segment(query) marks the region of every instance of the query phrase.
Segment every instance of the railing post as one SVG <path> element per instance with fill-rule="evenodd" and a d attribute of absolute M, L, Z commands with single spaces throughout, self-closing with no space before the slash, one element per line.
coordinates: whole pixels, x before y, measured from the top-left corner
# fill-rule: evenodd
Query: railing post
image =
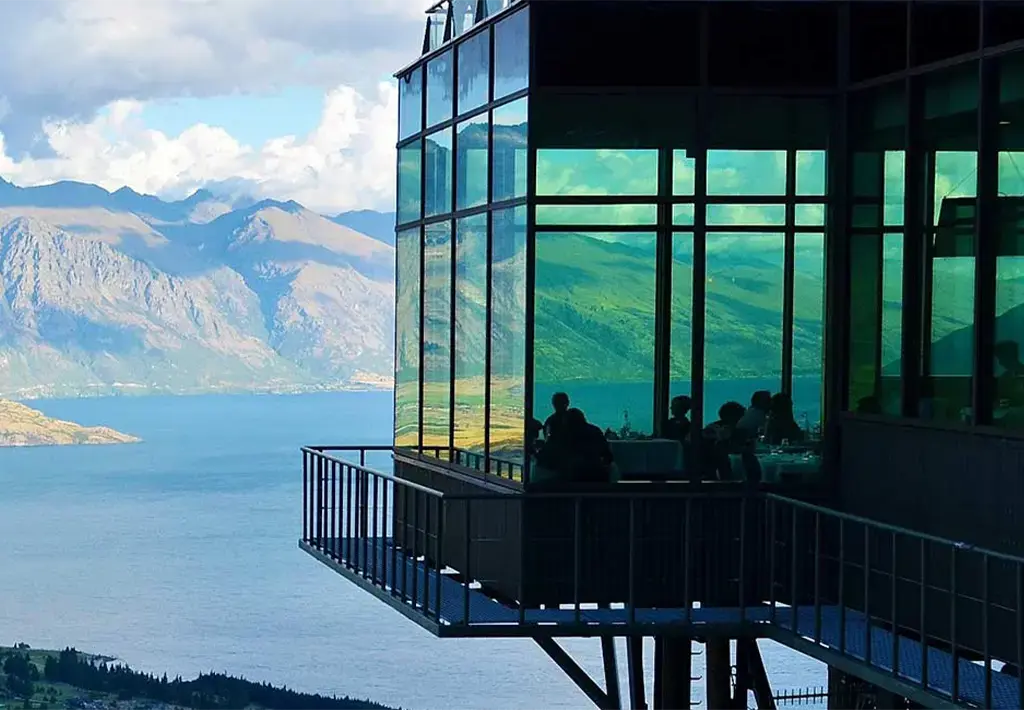
<path fill-rule="evenodd" d="M 897 604 L 898 582 L 898 557 L 897 553 L 898 539 L 895 530 L 891 535 L 891 621 L 892 625 L 891 629 L 892 635 L 891 645 L 892 661 L 892 675 L 898 678 L 900 668 L 899 645 L 899 633 Z"/>
<path fill-rule="evenodd" d="M 951 696 L 954 703 L 959 702 L 959 656 L 957 648 L 957 552 L 957 547 L 954 543 L 951 548 L 950 610 L 951 623 L 950 638 L 950 644 L 952 659 L 952 689 Z"/>
<path fill-rule="evenodd" d="M 582 507 L 580 495 L 576 495 L 573 499 L 574 506 L 573 565 L 573 596 L 574 618 L 575 623 L 579 624 L 581 619 L 580 604 L 580 587 L 582 540 L 581 509 Z"/>
<path fill-rule="evenodd" d="M 846 651 L 846 613 L 845 590 L 845 568 L 846 564 L 845 555 L 845 518 L 839 517 L 839 543 L 838 600 L 840 625 L 839 632 L 839 647 L 840 653 L 845 655 Z"/>
<path fill-rule="evenodd" d="M 746 517 L 747 511 L 747 494 L 743 493 L 740 499 L 740 529 L 739 550 L 738 599 L 740 610 L 741 622 L 745 622 L 747 617 L 746 606 L 746 556 L 747 552 L 746 547 L 747 525 Z"/>
<path fill-rule="evenodd" d="M 775 499 L 768 499 L 769 519 L 769 588 L 770 622 L 775 623 L 777 615 L 776 584 L 776 571 L 777 563 L 776 559 L 777 547 L 777 541 L 776 537 L 777 529 L 777 508 Z"/>
<path fill-rule="evenodd" d="M 302 538 L 305 542 L 309 543 L 309 527 L 308 523 L 309 497 L 310 454 L 307 450 L 302 450 L 303 463 L 302 500 Z"/>
<path fill-rule="evenodd" d="M 822 615 L 822 609 L 820 588 L 821 530 L 821 525 L 820 512 L 815 511 L 815 532 L 813 580 L 814 590 L 814 639 L 816 643 L 820 643 L 821 639 Z"/>
<path fill-rule="evenodd" d="M 346 558 L 345 563 L 348 568 L 352 569 L 356 563 L 353 559 L 353 553 L 357 551 L 358 547 L 353 539 L 355 531 L 353 518 L 354 512 L 352 503 L 353 499 L 353 473 L 352 466 L 346 462 L 342 464 L 345 480 L 345 508 L 344 512 L 345 526 L 345 554 Z"/>
<path fill-rule="evenodd" d="M 412 603 L 415 610 L 419 605 L 419 553 L 418 549 L 420 520 L 419 517 L 420 506 L 419 502 L 420 494 L 419 489 L 411 489 L 413 504 L 412 551 L 412 571 L 413 575 L 412 586 Z"/>
<path fill-rule="evenodd" d="M 992 659 L 990 645 L 990 615 L 989 611 L 991 602 L 990 565 L 991 558 L 989 554 L 983 552 L 983 608 L 982 625 L 983 651 L 985 674 L 985 681 L 984 690 L 985 698 L 984 707 L 989 708 L 993 707 L 992 698 Z"/>
<path fill-rule="evenodd" d="M 791 504 L 790 506 L 792 516 L 791 525 L 791 584 L 790 588 L 791 602 L 791 625 L 792 631 L 799 636 L 798 619 L 798 526 L 799 508 Z"/>
<path fill-rule="evenodd" d="M 410 494 L 414 492 L 414 489 L 407 489 L 403 492 L 402 499 L 402 508 L 403 512 L 402 521 L 402 584 L 401 598 L 404 603 L 408 597 L 408 577 L 409 559 L 408 536 L 407 530 L 409 525 L 409 504 Z"/>
<path fill-rule="evenodd" d="M 382 533 L 381 547 L 382 587 L 386 589 L 390 586 L 393 590 L 394 582 L 394 567 L 392 566 L 390 576 L 388 572 L 388 560 L 387 556 L 388 550 L 387 542 L 389 538 L 388 531 L 391 519 L 389 501 L 390 496 L 389 491 L 392 484 L 389 480 L 382 481 L 382 502 L 381 519 L 383 528 Z M 394 542 L 392 536 L 392 548 Z"/>
<path fill-rule="evenodd" d="M 920 591 L 920 630 L 922 677 L 922 687 L 927 690 L 929 686 L 928 651 L 927 618 L 926 610 L 927 596 L 927 559 L 928 543 L 926 538 L 920 538 L 920 576 L 921 580 Z"/>
<path fill-rule="evenodd" d="M 378 489 L 379 477 L 374 475 L 372 478 L 373 483 L 372 488 L 372 537 L 373 556 L 372 573 L 375 585 L 378 583 L 378 559 L 380 552 L 378 533 L 378 508 L 379 502 L 378 495 Z"/>
<path fill-rule="evenodd" d="M 872 652 L 872 619 L 870 610 L 871 562 L 870 547 L 871 537 L 870 532 L 870 528 L 867 524 L 863 524 L 864 530 L 864 603 L 865 625 L 865 662 L 871 666 Z"/>
<path fill-rule="evenodd" d="M 685 500 L 684 517 L 684 599 L 685 619 L 687 623 L 691 620 L 692 612 L 691 582 L 692 562 L 691 554 L 692 540 L 692 497 L 688 496 Z"/>
<path fill-rule="evenodd" d="M 439 624 L 441 623 L 442 603 L 442 574 L 444 569 L 443 556 L 443 547 L 445 504 L 444 498 L 440 496 L 435 497 L 437 509 L 437 532 L 435 548 L 436 561 L 435 582 L 435 592 L 436 618 Z"/>
<path fill-rule="evenodd" d="M 465 556 L 464 585 L 463 605 L 464 621 L 467 626 L 470 624 L 470 586 L 472 578 L 471 575 L 471 556 L 472 552 L 471 543 L 471 536 L 472 532 L 471 521 L 471 508 L 472 498 L 465 498 L 466 504 L 465 509 L 466 513 L 465 534 Z"/>
<path fill-rule="evenodd" d="M 430 591 L 430 579 L 429 574 L 431 566 L 429 558 L 430 548 L 429 532 L 431 524 L 431 496 L 424 494 L 423 498 L 424 502 L 423 546 L 424 562 L 423 568 L 424 580 L 423 586 L 424 600 L 423 606 L 425 615 L 429 617 Z"/>
<path fill-rule="evenodd" d="M 1016 631 L 1017 651 L 1018 701 L 1024 704 L 1024 564 L 1016 562 L 1014 567 L 1016 579 L 1016 605 L 1017 627 Z"/>
<path fill-rule="evenodd" d="M 630 625 L 635 624 L 635 613 L 636 609 L 635 596 L 635 576 L 636 572 L 635 557 L 635 539 L 636 535 L 635 528 L 635 506 L 636 500 L 635 496 L 630 496 L 629 501 L 628 557 L 628 609 L 627 613 L 628 617 L 628 621 Z"/>
<path fill-rule="evenodd" d="M 316 525 L 317 533 L 317 546 L 321 551 L 324 550 L 325 524 L 325 498 L 324 494 L 325 480 L 325 473 L 324 471 L 326 460 L 321 456 L 318 469 L 317 482 L 317 521 Z"/>

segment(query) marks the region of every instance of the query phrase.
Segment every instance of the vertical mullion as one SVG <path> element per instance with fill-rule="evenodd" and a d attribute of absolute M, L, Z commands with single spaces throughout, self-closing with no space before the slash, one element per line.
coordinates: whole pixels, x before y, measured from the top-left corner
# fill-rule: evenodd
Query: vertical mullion
<path fill-rule="evenodd" d="M 484 417 L 485 434 L 484 445 L 484 472 L 490 472 L 491 440 L 491 399 L 493 304 L 492 290 L 493 230 L 493 211 L 489 208 L 493 201 L 494 181 L 494 156 L 493 143 L 494 135 L 493 110 L 485 112 L 488 119 L 487 138 L 487 160 L 486 199 L 488 206 L 486 217 L 486 270 L 485 280 L 486 284 L 485 343 L 485 367 L 484 380 L 485 384 L 484 403 L 485 410 Z M 488 80 L 487 97 L 489 104 L 493 99 L 494 67 L 494 33 L 491 27 L 485 30 L 488 34 Z"/>
<path fill-rule="evenodd" d="M 921 391 L 922 349 L 925 342 L 923 323 L 929 320 L 927 313 L 927 298 L 922 299 L 929 277 L 924 272 L 930 272 L 925 254 L 925 234 L 922 230 L 925 214 L 923 209 L 922 188 L 932 183 L 929 179 L 922 185 L 922 166 L 930 167 L 926 175 L 933 172 L 921 146 L 919 128 L 923 117 L 922 103 L 923 97 L 918 77 L 909 77 L 904 84 L 905 113 L 904 148 L 905 152 L 904 191 L 904 249 L 903 282 L 901 395 L 903 416 L 913 418 L 918 416 Z"/>
<path fill-rule="evenodd" d="M 792 395 L 793 342 L 794 294 L 795 244 L 795 206 L 796 184 L 796 151 L 791 148 L 786 151 L 785 163 L 786 167 L 785 186 L 786 193 L 785 214 L 783 294 L 782 312 L 783 316 L 782 333 L 783 342 L 781 367 L 782 371 L 781 391 Z"/>
<path fill-rule="evenodd" d="M 451 267 L 449 325 L 449 395 L 448 462 L 455 462 L 456 371 L 456 330 L 458 275 L 458 220 L 451 218 L 450 225 Z M 456 210 L 458 186 L 458 123 L 454 120 L 458 113 L 457 98 L 459 82 L 458 48 L 449 51 L 452 65 L 451 75 L 452 79 L 451 106 L 453 121 L 451 128 L 453 148 L 448 167 L 450 172 L 452 189 L 447 206 L 447 211 L 454 214 Z M 448 12 L 448 22 L 452 23 L 454 3 L 449 3 Z"/>
<path fill-rule="evenodd" d="M 526 209 L 526 290 L 524 322 L 525 327 L 524 380 L 524 409 L 523 436 L 524 446 L 529 440 L 530 425 L 534 416 L 534 339 L 535 333 L 534 320 L 536 275 L 536 220 L 535 216 L 536 198 L 536 150 L 534 132 L 531 128 L 535 115 L 533 99 L 527 99 L 527 184 Z M 524 451 L 523 484 L 529 480 L 532 466 L 532 461 L 528 451 Z M 529 50 L 530 81 L 534 79 L 536 58 L 535 45 L 531 40 Z M 536 37 L 537 13 L 531 12 L 528 19 L 530 27 L 529 37 Z"/>
<path fill-rule="evenodd" d="M 699 8 L 700 42 L 699 65 L 700 89 L 697 94 L 696 110 L 694 204 L 693 238 L 691 346 L 691 427 L 693 432 L 699 432 L 703 429 L 704 395 L 704 383 L 706 307 L 706 264 L 707 150 L 708 144 L 707 131 L 709 120 L 708 58 L 709 48 L 709 9 L 706 3 Z M 688 475 L 695 476 L 702 469 L 701 448 L 695 445 L 693 452 L 695 470 Z"/>
<path fill-rule="evenodd" d="M 654 433 L 661 435 L 661 425 L 668 419 L 671 382 L 671 339 L 672 325 L 671 314 L 673 245 L 671 196 L 673 180 L 673 151 L 671 147 L 663 147 L 659 149 L 658 167 L 659 171 L 657 217 L 655 333 L 654 412 Z"/>
<path fill-rule="evenodd" d="M 978 177 L 976 197 L 974 251 L 975 263 L 974 322 L 974 349 L 971 403 L 973 425 L 991 425 L 995 399 L 994 358 L 997 265 L 999 236 L 996 211 L 998 207 L 996 200 L 998 189 L 998 150 L 999 78 L 994 60 L 982 58 L 979 63 L 978 142 Z M 984 10 L 981 23 L 984 28 Z"/>

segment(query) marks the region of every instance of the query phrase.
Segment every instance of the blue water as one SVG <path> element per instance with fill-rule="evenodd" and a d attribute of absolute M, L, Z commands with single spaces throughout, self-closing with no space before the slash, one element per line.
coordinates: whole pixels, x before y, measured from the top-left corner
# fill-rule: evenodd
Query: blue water
<path fill-rule="evenodd" d="M 525 640 L 439 640 L 297 550 L 301 512 L 300 444 L 390 443 L 392 395 L 377 392 L 291 396 L 223 396 L 164 398 L 116 398 L 34 402 L 46 414 L 93 425 L 106 425 L 141 436 L 145 443 L 127 446 L 0 449 L 0 645 L 23 641 L 38 647 L 74 647 L 118 656 L 141 670 L 187 675 L 213 669 L 312 692 L 350 694 L 412 709 L 469 708 L 580 708 L 588 702 L 533 643 Z M 778 689 L 824 683 L 822 665 L 766 643 L 766 662 Z M 601 667 L 597 640 L 580 640 L 564 644 L 596 678 Z"/>

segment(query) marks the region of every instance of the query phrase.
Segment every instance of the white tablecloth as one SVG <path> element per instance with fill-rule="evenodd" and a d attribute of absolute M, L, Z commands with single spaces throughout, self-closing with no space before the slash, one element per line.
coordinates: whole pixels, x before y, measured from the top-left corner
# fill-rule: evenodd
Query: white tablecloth
<path fill-rule="evenodd" d="M 791 453 L 759 453 L 757 457 L 762 470 L 762 480 L 766 482 L 780 482 L 784 474 L 796 476 L 803 480 L 812 479 L 821 470 L 821 462 L 820 457 Z"/>
<path fill-rule="evenodd" d="M 611 440 L 609 444 L 620 476 L 630 477 L 646 474 L 663 474 L 683 470 L 683 447 L 678 441 L 670 439 L 653 439 L 651 440 Z"/>

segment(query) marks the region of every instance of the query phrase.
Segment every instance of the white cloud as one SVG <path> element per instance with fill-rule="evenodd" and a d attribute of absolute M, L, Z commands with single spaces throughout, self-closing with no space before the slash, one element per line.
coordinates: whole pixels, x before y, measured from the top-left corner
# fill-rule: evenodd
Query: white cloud
<path fill-rule="evenodd" d="M 9 152 L 19 155 L 32 147 L 43 121 L 51 118 L 88 121 L 98 109 L 118 100 L 221 96 L 236 93 L 273 93 L 287 86 L 351 86 L 361 93 L 373 93 L 377 82 L 416 56 L 422 39 L 424 1 L 416 0 L 98 0 L 6 0 L 1 3 L 4 28 L 4 61 L 0 63 L 0 95 L 9 109 L 0 119 L 0 132 L 5 133 Z"/>
<path fill-rule="evenodd" d="M 306 136 L 281 136 L 258 146 L 243 145 L 222 128 L 197 123 L 175 137 L 147 128 L 140 119 L 143 103 L 135 100 L 115 100 L 90 121 L 50 120 L 43 123 L 43 136 L 53 155 L 16 158 L 9 153 L 0 135 L 0 174 L 22 185 L 43 184 L 63 179 L 91 182 L 112 190 L 126 185 L 139 192 L 180 197 L 203 185 L 240 180 L 256 189 L 257 196 L 296 200 L 313 209 L 329 212 L 358 208 L 393 209 L 395 157 L 394 143 L 397 132 L 397 90 L 390 83 L 380 83 L 364 94 L 347 85 L 327 91 L 318 127 Z"/>

